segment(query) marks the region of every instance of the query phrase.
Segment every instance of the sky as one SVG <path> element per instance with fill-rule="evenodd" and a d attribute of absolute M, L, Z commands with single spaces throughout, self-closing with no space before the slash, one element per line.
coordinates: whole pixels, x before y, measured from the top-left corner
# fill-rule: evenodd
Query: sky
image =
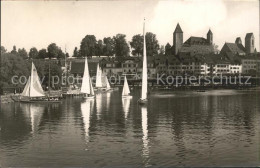
<path fill-rule="evenodd" d="M 121 1 L 117 0 L 109 1 L 1 1 L 1 45 L 5 47 L 10 52 L 14 44 L 18 48 L 25 48 L 28 52 L 32 46 L 38 49 L 46 48 L 50 43 L 54 42 L 64 51 L 66 47 L 68 53 L 71 55 L 75 47 L 79 48 L 81 40 L 88 34 L 94 34 L 98 40 L 107 37 L 111 37 L 119 33 L 126 34 L 127 41 L 131 41 L 133 35 L 142 34 L 143 18 L 146 17 L 146 32 L 151 32 L 155 33 L 160 45 L 165 45 L 169 42 L 172 46 L 173 33 L 178 22 L 183 30 L 184 42 L 191 36 L 205 37 L 210 28 L 213 33 L 213 42 L 221 49 L 225 42 L 234 42 L 237 37 L 241 38 L 244 45 L 246 33 L 253 32 L 255 38 L 257 51 L 259 51 L 259 0 L 224 0 L 159 0 L 149 0 L 144 1 L 134 0 Z"/>

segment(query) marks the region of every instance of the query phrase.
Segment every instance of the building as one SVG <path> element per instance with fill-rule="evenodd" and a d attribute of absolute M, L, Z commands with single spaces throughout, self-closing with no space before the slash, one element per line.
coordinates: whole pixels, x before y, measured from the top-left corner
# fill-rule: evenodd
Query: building
<path fill-rule="evenodd" d="M 253 33 L 247 33 L 245 39 L 245 45 L 246 53 L 251 54 L 249 53 L 254 53 L 255 48 L 254 43 L 255 38 L 254 37 Z"/>
<path fill-rule="evenodd" d="M 196 37 L 192 36 L 187 40 L 183 43 L 183 32 L 179 24 L 180 23 L 178 23 L 173 34 L 173 42 L 174 54 L 177 55 L 181 53 L 190 53 L 191 55 L 200 54 L 205 54 L 214 53 L 213 40 L 213 34 L 211 30 L 208 31 L 207 35 L 207 39 L 206 39 L 202 37 Z"/>
<path fill-rule="evenodd" d="M 242 69 L 242 74 L 247 74 L 256 75 L 257 71 L 259 71 L 260 56 L 258 55 L 251 55 L 253 56 L 248 56 L 244 58 L 241 59 Z"/>
<path fill-rule="evenodd" d="M 244 46 L 240 43 L 239 42 L 239 38 L 238 40 L 237 38 L 236 43 L 225 43 L 220 52 L 221 54 L 230 53 L 237 55 L 246 55 L 245 50 L 241 48 Z"/>

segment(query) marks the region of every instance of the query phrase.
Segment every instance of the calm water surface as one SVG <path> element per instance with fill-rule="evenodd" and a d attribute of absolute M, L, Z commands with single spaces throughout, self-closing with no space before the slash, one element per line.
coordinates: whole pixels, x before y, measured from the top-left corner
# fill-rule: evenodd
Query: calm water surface
<path fill-rule="evenodd" d="M 170 92 L 157 91 L 151 94 L 149 103 L 146 107 L 142 107 L 137 104 L 137 100 L 140 96 L 140 92 L 137 88 L 133 93 L 133 99 L 121 99 L 121 90 L 97 95 L 95 99 L 91 101 L 78 98 L 64 100 L 61 104 L 29 104 L 15 103 L 1 105 L 0 120 L 0 166 L 64 166 L 117 167 L 182 166 L 260 166 L 260 128 L 260 107 L 259 103 L 260 92 L 253 92 L 225 90 L 211 91 L 200 93 L 190 91 Z"/>

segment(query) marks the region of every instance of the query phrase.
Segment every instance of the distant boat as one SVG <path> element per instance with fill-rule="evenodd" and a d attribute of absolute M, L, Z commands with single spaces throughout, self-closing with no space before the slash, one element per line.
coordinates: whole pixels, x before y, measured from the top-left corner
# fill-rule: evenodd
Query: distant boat
<path fill-rule="evenodd" d="M 84 98 L 94 98 L 95 94 L 94 95 L 94 90 L 93 88 L 91 79 L 89 73 L 88 62 L 86 57 L 85 60 L 85 64 L 83 78 L 82 80 L 81 93 L 84 93 L 85 94 Z"/>
<path fill-rule="evenodd" d="M 123 98 L 126 97 L 133 97 L 130 95 L 130 91 L 126 76 L 124 78 L 124 83 L 122 92 L 122 96 Z"/>
<path fill-rule="evenodd" d="M 143 44 L 143 61 L 142 76 L 142 87 L 141 98 L 137 101 L 141 104 L 143 104 L 147 103 L 148 99 L 147 101 L 147 87 L 148 83 L 147 74 L 147 64 L 146 47 L 145 32 L 145 23 L 144 21 L 143 30 L 143 35 L 144 39 Z"/>
<path fill-rule="evenodd" d="M 103 87 L 102 84 L 102 71 L 100 67 L 99 66 L 99 62 L 97 66 L 96 80 L 96 86 L 94 87 L 98 88 L 102 88 Z"/>
<path fill-rule="evenodd" d="M 11 97 L 15 101 L 31 103 L 38 102 L 60 102 L 60 101 L 59 97 L 52 97 L 46 96 L 42 88 L 37 71 L 35 66 L 32 61 L 31 75 L 30 75 L 23 91 L 20 96 L 16 97 L 18 96 Z"/>

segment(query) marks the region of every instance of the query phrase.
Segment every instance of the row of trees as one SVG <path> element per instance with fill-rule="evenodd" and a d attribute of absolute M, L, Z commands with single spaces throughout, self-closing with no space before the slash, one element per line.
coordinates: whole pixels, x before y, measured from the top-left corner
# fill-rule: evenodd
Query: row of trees
<path fill-rule="evenodd" d="M 132 55 L 137 56 L 142 56 L 143 52 L 143 36 L 139 34 L 132 37 L 132 39 L 130 43 L 130 46 L 129 45 L 126 40 L 126 35 L 122 34 L 118 34 L 112 37 L 106 37 L 102 40 L 97 40 L 95 36 L 93 35 L 87 35 L 82 39 L 79 50 L 76 46 L 73 53 L 73 57 L 83 57 L 88 56 L 86 57 L 95 56 L 110 56 L 114 55 L 119 57 L 122 56 L 129 56 L 130 54 L 130 48 L 131 46 L 132 51 Z M 147 54 L 148 56 L 152 56 L 160 54 L 164 54 L 164 46 L 160 47 L 157 39 L 155 34 L 148 32 L 145 36 L 146 40 Z"/>
<path fill-rule="evenodd" d="M 55 43 L 50 43 L 52 44 L 48 45 L 47 49 L 42 49 L 38 51 L 36 47 L 32 47 L 29 51 L 29 53 L 23 48 L 17 50 L 16 46 L 13 46 L 12 52 L 11 50 L 9 54 L 18 55 L 22 58 L 25 59 L 31 58 L 29 59 L 38 59 L 53 58 L 57 58 L 57 59 L 61 58 L 65 58 L 65 56 L 69 57 L 68 53 L 64 53 L 61 49 L 61 48 L 56 45 Z M 7 53 L 7 50 L 4 48 L 6 47 L 1 46 L 1 54 L 3 54 Z"/>

